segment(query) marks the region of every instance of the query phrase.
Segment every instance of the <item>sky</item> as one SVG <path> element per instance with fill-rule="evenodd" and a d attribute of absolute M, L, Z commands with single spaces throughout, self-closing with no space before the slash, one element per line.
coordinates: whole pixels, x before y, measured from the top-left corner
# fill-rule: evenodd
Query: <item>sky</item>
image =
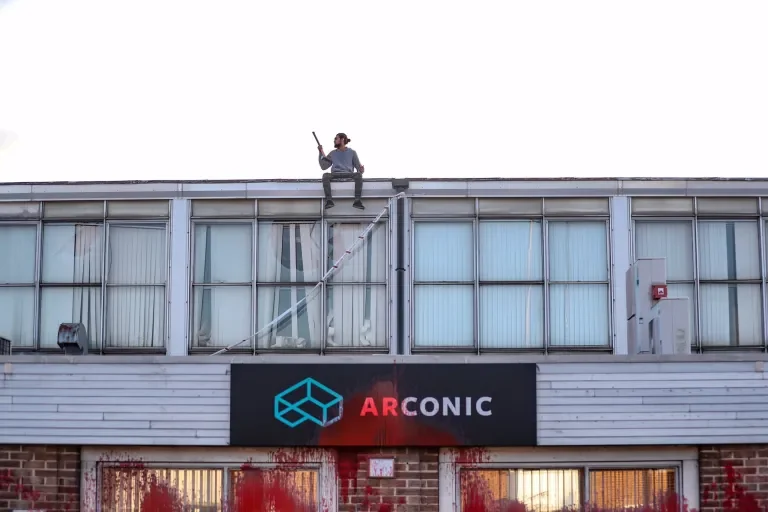
<path fill-rule="evenodd" d="M 320 176 L 313 130 L 329 152 L 335 132 L 346 132 L 370 177 L 768 177 L 768 1 L 604 0 L 459 1 L 233 0 L 0 0 L 0 182 L 49 181 L 316 178 Z"/>

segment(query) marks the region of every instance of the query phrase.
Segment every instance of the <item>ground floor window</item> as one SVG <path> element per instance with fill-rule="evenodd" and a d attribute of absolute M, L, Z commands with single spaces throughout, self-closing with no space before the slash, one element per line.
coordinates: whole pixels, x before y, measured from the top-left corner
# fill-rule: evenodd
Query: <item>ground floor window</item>
<path fill-rule="evenodd" d="M 115 466 L 105 465 L 101 468 L 101 511 L 106 512 L 144 512 L 148 511 L 189 512 L 205 512 L 263 510 L 267 504 L 276 510 L 313 511 L 318 510 L 318 472 L 314 470 L 287 469 L 279 466 L 264 467 L 250 466 L 243 468 L 163 468 L 123 464 Z"/>
<path fill-rule="evenodd" d="M 479 469 L 463 468 L 460 472 L 460 498 L 462 511 L 479 510 L 506 510 L 507 506 L 516 502 L 526 506 L 526 511 L 552 512 L 581 507 L 586 503 L 599 510 L 620 510 L 658 505 L 672 493 L 676 493 L 678 488 L 677 469 L 673 467 L 649 468 L 605 468 L 582 466 L 564 468 L 509 468 Z"/>

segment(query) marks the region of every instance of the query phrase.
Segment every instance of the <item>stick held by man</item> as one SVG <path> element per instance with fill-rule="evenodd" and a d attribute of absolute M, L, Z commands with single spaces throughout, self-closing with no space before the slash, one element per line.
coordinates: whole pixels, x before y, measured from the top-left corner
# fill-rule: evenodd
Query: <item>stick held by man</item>
<path fill-rule="evenodd" d="M 362 175 L 364 171 L 364 167 L 361 163 L 356 151 L 346 145 L 351 141 L 345 133 L 338 133 L 334 140 L 334 149 L 326 156 L 321 144 L 318 144 L 319 157 L 318 161 L 322 170 L 332 169 L 328 172 L 324 173 L 322 179 L 325 198 L 325 209 L 332 208 L 335 204 L 332 197 L 331 186 L 331 181 L 341 181 L 354 180 L 354 198 L 353 207 L 360 209 L 365 209 L 361 199 L 362 189 Z"/>

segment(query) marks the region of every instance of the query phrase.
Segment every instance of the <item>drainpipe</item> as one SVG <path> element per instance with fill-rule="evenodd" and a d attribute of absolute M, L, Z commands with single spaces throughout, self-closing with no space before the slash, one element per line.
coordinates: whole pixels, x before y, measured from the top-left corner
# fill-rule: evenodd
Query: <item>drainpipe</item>
<path fill-rule="evenodd" d="M 405 294 L 405 230 L 406 228 L 404 220 L 405 214 L 405 199 L 401 197 L 396 200 L 396 215 L 397 219 L 396 228 L 396 251 L 397 255 L 396 260 L 396 289 L 397 311 L 396 323 L 397 325 L 397 354 L 401 355 L 405 353 L 405 335 L 406 331 L 405 320 L 405 309 L 406 305 Z M 408 180 L 402 179 L 396 179 L 392 181 L 392 186 L 396 193 L 400 193 L 405 191 L 409 188 L 409 184 Z"/>

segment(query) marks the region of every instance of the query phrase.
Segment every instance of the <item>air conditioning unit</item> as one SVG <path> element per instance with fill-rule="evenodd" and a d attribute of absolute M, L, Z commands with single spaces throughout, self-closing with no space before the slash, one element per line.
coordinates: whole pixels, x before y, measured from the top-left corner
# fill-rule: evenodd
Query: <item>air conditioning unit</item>
<path fill-rule="evenodd" d="M 650 320 L 648 324 L 648 331 L 651 353 L 664 355 L 673 354 L 691 354 L 691 342 L 689 302 L 689 298 L 668 298 L 658 301 L 652 308 Z"/>
<path fill-rule="evenodd" d="M 648 334 L 648 323 L 651 318 L 651 309 L 659 299 L 666 300 L 662 296 L 666 296 L 666 262 L 664 258 L 640 258 L 634 262 L 626 272 L 626 299 L 627 339 L 628 353 L 632 355 L 652 352 Z"/>
<path fill-rule="evenodd" d="M 85 327 L 82 323 L 61 323 L 58 330 L 57 342 L 58 346 L 68 355 L 88 355 L 89 341 L 87 331 Z"/>

